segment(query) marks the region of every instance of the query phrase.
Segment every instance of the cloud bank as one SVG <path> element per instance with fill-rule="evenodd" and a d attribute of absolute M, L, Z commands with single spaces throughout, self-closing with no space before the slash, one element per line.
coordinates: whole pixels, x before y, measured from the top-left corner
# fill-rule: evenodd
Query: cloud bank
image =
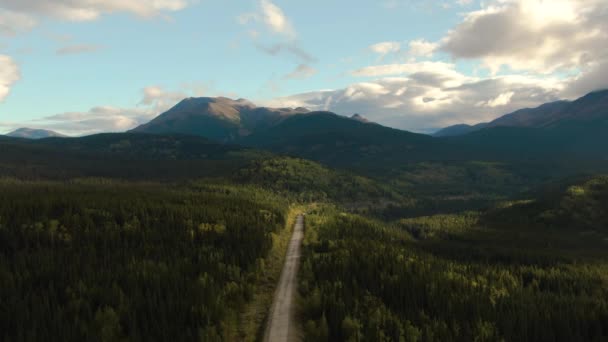
<path fill-rule="evenodd" d="M 506 75 L 487 78 L 470 77 L 456 71 L 453 64 L 438 62 L 413 63 L 377 66 L 353 71 L 354 75 L 371 76 L 386 76 L 372 80 L 353 84 L 343 89 L 318 91 L 290 96 L 269 101 L 267 105 L 276 106 L 307 107 L 314 110 L 330 110 L 345 115 L 360 113 L 372 120 L 394 127 L 422 132 L 429 132 L 441 127 L 459 123 L 476 123 L 490 120 L 503 114 L 522 108 L 557 100 L 564 86 L 559 83 L 549 80 L 517 75 Z"/>
<path fill-rule="evenodd" d="M 357 112 L 386 125 L 417 131 L 428 131 L 456 123 L 474 123 L 491 120 L 499 116 L 521 108 L 530 107 L 563 98 L 572 99 L 598 89 L 608 88 L 608 2 L 604 0 L 494 0 L 481 3 L 481 8 L 464 14 L 461 21 L 437 41 L 431 42 L 422 38 L 405 43 L 386 41 L 367 48 L 383 57 L 389 54 L 400 54 L 402 62 L 372 65 L 353 70 L 351 76 L 366 79 L 341 89 L 304 93 L 269 101 L 279 105 L 307 106 L 313 109 L 331 110 L 347 115 Z M 473 65 L 482 73 L 464 73 L 456 69 L 461 60 Z M 459 1 L 459 5 L 469 5 L 471 1 Z"/>
<path fill-rule="evenodd" d="M 7 97 L 10 91 L 12 85 L 20 79 L 20 72 L 18 67 L 16 63 L 8 56 L 4 55 L 0 55 L 0 103 Z"/>
<path fill-rule="evenodd" d="M 136 106 L 127 108 L 108 105 L 94 107 L 85 111 L 73 111 L 55 114 L 27 122 L 0 122 L 0 127 L 7 132 L 20 127 L 40 128 L 49 129 L 68 135 L 75 136 L 85 135 L 103 132 L 120 132 L 125 131 L 147 122 L 185 98 L 191 96 L 202 96 L 204 89 L 189 87 L 176 91 L 170 91 L 158 86 L 149 86 L 142 89 L 142 97 Z"/>
<path fill-rule="evenodd" d="M 73 21 L 88 21 L 97 19 L 102 15 L 117 12 L 128 12 L 139 16 L 148 17 L 158 15 L 163 11 L 177 11 L 183 9 L 188 6 L 191 2 L 187 0 L 51 0 L 0 0 L 0 8 L 5 9 L 5 14 L 13 16 L 21 15 L 51 17 L 58 19 Z"/>

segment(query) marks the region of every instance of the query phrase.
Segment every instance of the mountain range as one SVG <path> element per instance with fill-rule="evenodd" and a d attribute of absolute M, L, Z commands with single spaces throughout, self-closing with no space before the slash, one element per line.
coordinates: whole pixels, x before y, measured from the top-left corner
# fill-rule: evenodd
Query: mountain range
<path fill-rule="evenodd" d="M 235 145 L 313 160 L 334 167 L 370 173 L 386 173 L 413 162 L 491 161 L 588 160 L 608 160 L 608 91 L 597 91 L 571 102 L 563 101 L 546 104 L 536 108 L 519 110 L 486 124 L 448 127 L 434 137 L 387 127 L 370 122 L 358 114 L 348 117 L 325 111 L 312 112 L 304 108 L 275 108 L 259 107 L 244 99 L 212 98 L 187 98 L 149 122 L 121 136 L 109 134 L 73 139 L 42 139 L 38 145 L 48 145 L 65 150 L 91 151 L 105 155 L 159 159 L 176 158 L 199 159 L 209 155 L 205 150 L 217 150 L 222 145 Z M 204 138 L 195 141 L 188 137 Z M 40 134 L 28 137 L 44 137 Z M 204 150 L 196 150 L 204 144 Z"/>
<path fill-rule="evenodd" d="M 273 108 L 259 107 L 244 99 L 234 100 L 223 98 L 187 98 L 150 122 L 134 129 L 133 132 L 198 135 L 221 143 L 232 143 L 315 160 L 334 167 L 357 168 L 396 167 L 406 162 L 428 160 L 500 160 L 556 158 L 564 154 L 576 158 L 608 159 L 608 152 L 603 148 L 608 142 L 608 91 L 596 91 L 574 101 L 561 101 L 550 103 L 531 109 L 523 109 L 499 118 L 489 123 L 484 123 L 473 126 L 462 125 L 449 127 L 439 132 L 433 137 L 373 124 L 358 114 L 348 117 L 329 112 L 311 112 L 304 108 Z"/>
<path fill-rule="evenodd" d="M 514 112 L 500 117 L 488 123 L 481 123 L 474 125 L 461 124 L 447 127 L 435 133 L 435 137 L 464 135 L 487 128 L 495 127 L 546 128 L 554 127 L 569 123 L 577 124 L 608 120 L 608 90 L 602 90 L 590 93 L 574 101 L 558 101 L 544 104 L 535 108 L 531 108 L 521 109 Z"/>

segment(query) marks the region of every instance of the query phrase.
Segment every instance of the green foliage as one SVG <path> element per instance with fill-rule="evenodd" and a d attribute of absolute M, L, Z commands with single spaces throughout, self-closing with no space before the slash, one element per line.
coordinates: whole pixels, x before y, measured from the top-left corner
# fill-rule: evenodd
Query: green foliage
<path fill-rule="evenodd" d="M 301 201 L 326 201 L 331 200 L 350 203 L 357 202 L 368 202 L 381 199 L 387 200 L 399 197 L 394 192 L 378 183 L 366 178 L 345 172 L 334 171 L 314 162 L 308 160 L 285 157 L 253 161 L 248 167 L 240 169 L 233 178 L 238 182 L 257 185 L 283 193 Z"/>
<path fill-rule="evenodd" d="M 468 212 L 460 215 L 440 215 L 403 219 L 398 222 L 399 226 L 409 232 L 415 239 L 429 239 L 437 237 L 446 238 L 465 231 L 477 224 L 479 218 L 479 214 L 475 212 Z"/>
<path fill-rule="evenodd" d="M 607 208 L 608 198 L 608 176 L 594 178 L 579 186 L 572 186 L 567 189 L 566 193 L 562 198 L 558 208 L 543 213 L 544 217 L 552 224 L 565 226 L 580 227 L 580 229 L 589 229 L 608 232 L 608 212 Z"/>
<path fill-rule="evenodd" d="M 115 133 L 63 139 L 55 138 L 32 141 L 26 140 L 0 140 L 0 177 L 10 177 L 29 180 L 67 180 L 83 177 L 98 177 L 140 181 L 152 180 L 173 182 L 183 180 L 199 179 L 205 177 L 223 177 L 231 174 L 254 159 L 268 156 L 268 153 L 244 149 L 240 147 L 220 144 L 198 137 L 173 135 L 163 136 L 149 134 L 123 133 Z"/>
<path fill-rule="evenodd" d="M 87 180 L 68 183 L 31 183 L 5 180 L 0 183 L 0 330 L 7 341 L 36 340 L 81 341 L 159 340 L 190 341 L 199 339 L 207 341 L 236 339 L 237 318 L 245 303 L 251 300 L 260 266 L 272 247 L 271 234 L 284 227 L 287 204 L 282 199 L 256 188 L 194 184 L 188 187 L 147 183 L 142 184 Z"/>
<path fill-rule="evenodd" d="M 441 215 L 400 220 L 394 226 L 328 208 L 307 215 L 307 228 L 300 280 L 300 291 L 303 298 L 302 315 L 309 328 L 304 330 L 309 338 L 319 338 L 318 328 L 325 319 L 329 329 L 328 341 L 353 340 L 353 334 L 360 334 L 359 340 L 390 341 L 602 341 L 608 339 L 608 256 L 605 252 L 606 242 L 600 240 L 593 244 L 574 230 L 551 230 L 559 237 L 549 237 L 547 228 L 528 219 L 533 203 L 528 201 L 515 204 L 483 214 Z M 419 240 L 413 240 L 402 228 L 418 235 Z M 503 220 L 507 212 L 514 220 Z M 533 212 L 542 212 L 535 207 Z"/>

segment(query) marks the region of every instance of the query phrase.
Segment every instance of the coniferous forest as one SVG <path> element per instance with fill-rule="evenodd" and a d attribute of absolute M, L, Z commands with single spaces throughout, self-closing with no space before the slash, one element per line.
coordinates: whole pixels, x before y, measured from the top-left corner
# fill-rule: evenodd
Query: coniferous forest
<path fill-rule="evenodd" d="M 0 182 L 0 303 L 0 329 L 4 341 L 44 340 L 71 341 L 167 340 L 184 341 L 202 341 L 237 340 L 239 313 L 254 294 L 254 286 L 272 246 L 272 235 L 284 229 L 288 206 L 276 197 L 258 188 L 242 188 L 200 185 L 181 186 L 141 183 L 128 183 L 100 180 L 80 180 L 67 183 L 7 181 Z"/>
<path fill-rule="evenodd" d="M 5 152 L 0 159 L 0 330 L 2 341 L 262 341 L 296 214 L 305 213 L 305 230 L 297 286 L 297 334 L 304 341 L 602 341 L 608 340 L 608 177 L 556 168 L 551 172 L 530 162 L 418 162 L 384 173 L 335 168 L 309 160 L 234 147 L 222 147 L 193 138 L 119 135 L 87 138 L 84 142 L 59 140 L 40 143 L 12 141 L 2 144 Z M 135 145 L 139 153 L 133 156 L 125 146 Z M 81 164 L 82 157 L 95 162 Z"/>

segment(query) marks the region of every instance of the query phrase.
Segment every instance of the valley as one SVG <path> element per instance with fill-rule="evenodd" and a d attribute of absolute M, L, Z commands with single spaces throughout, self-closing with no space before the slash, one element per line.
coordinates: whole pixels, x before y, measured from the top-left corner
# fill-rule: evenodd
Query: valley
<path fill-rule="evenodd" d="M 52 335 L 54 340 L 145 341 L 149 340 L 260 341 L 601 341 L 608 339 L 608 217 L 608 168 L 605 114 L 574 122 L 570 117 L 543 127 L 488 126 L 467 134 L 437 137 L 403 131 L 328 112 L 309 112 L 303 109 L 267 109 L 243 100 L 190 98 L 146 125 L 125 133 L 107 133 L 74 138 L 52 137 L 37 139 L 0 138 L 0 327 L 5 341 L 40 340 Z M 594 108 L 608 97 L 593 94 Z"/>

